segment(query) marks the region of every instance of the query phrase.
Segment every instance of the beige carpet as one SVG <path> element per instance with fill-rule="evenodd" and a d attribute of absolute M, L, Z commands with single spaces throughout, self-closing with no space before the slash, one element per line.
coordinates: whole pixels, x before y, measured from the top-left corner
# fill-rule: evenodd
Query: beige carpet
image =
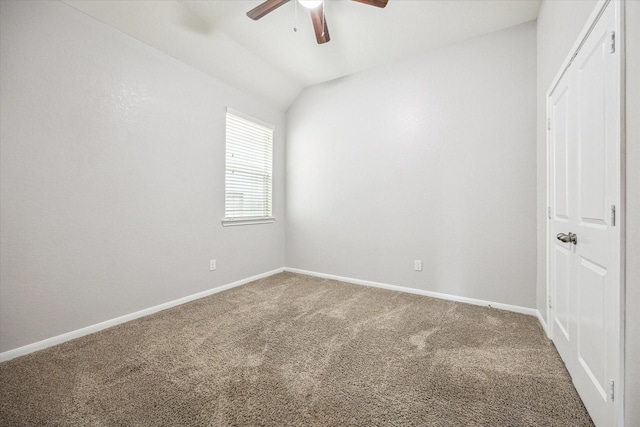
<path fill-rule="evenodd" d="M 588 426 L 592 424 L 553 345 L 545 337 L 536 319 L 527 315 L 287 273 L 283 273 L 1 364 L 0 425 L 5 426 L 41 425 L 156 426 Z"/>

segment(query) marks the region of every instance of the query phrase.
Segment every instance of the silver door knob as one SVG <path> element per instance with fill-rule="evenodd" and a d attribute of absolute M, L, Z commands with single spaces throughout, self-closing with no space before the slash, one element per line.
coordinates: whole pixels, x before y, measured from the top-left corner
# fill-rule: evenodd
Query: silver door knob
<path fill-rule="evenodd" d="M 561 241 L 565 243 L 570 243 L 577 244 L 577 236 L 575 233 L 569 232 L 568 234 L 560 233 L 557 234 L 556 238 Z"/>

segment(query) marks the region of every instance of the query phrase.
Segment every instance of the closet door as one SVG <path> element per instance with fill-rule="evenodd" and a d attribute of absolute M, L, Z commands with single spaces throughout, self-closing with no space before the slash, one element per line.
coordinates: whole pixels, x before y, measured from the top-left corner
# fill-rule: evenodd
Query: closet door
<path fill-rule="evenodd" d="M 552 286 L 550 310 L 553 319 L 550 325 L 555 346 L 569 369 L 575 357 L 573 346 L 575 327 L 572 316 L 575 274 L 573 274 L 574 264 L 574 248 L 572 244 L 561 241 L 555 237 L 561 233 L 567 233 L 574 229 L 575 223 L 569 222 L 574 216 L 575 209 L 568 197 L 573 188 L 569 184 L 570 172 L 569 158 L 574 155 L 574 147 L 570 140 L 570 131 L 575 126 L 569 115 L 573 112 L 569 107 L 572 99 L 570 92 L 569 79 L 566 74 L 555 88 L 549 100 L 551 127 L 549 134 L 550 203 L 552 212 L 550 223 L 550 254 L 549 258 Z"/>
<path fill-rule="evenodd" d="M 552 338 L 572 377 L 574 384 L 597 426 L 615 426 L 617 421 L 614 399 L 619 379 L 620 337 L 620 230 L 615 218 L 620 202 L 620 114 L 619 57 L 615 45 L 617 3 L 609 3 L 548 99 L 551 127 L 549 134 L 550 160 L 550 193 L 553 205 L 550 223 L 550 267 Z"/>

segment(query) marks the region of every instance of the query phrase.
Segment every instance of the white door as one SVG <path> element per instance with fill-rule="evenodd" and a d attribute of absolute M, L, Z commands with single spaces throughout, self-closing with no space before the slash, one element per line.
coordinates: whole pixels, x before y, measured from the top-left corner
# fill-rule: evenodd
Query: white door
<path fill-rule="evenodd" d="M 619 389 L 620 327 L 620 233 L 619 218 L 615 218 L 620 206 L 620 88 L 619 84 L 620 60 L 615 43 L 617 2 L 610 2 L 585 40 L 574 59 L 549 96 L 550 200 L 551 208 L 549 247 L 551 306 L 550 310 L 552 338 L 590 415 L 597 426 L 614 426 L 618 423 L 614 392 Z"/>
<path fill-rule="evenodd" d="M 569 140 L 569 131 L 574 125 L 575 120 L 571 120 L 569 104 L 573 94 L 570 95 L 569 76 L 566 74 L 554 89 L 549 100 L 549 112 L 552 125 L 549 133 L 550 151 L 549 163 L 550 167 L 550 209 L 553 213 L 550 222 L 550 248 L 551 296 L 550 313 L 553 319 L 551 325 L 554 344 L 568 367 L 573 357 L 572 347 L 573 331 L 570 324 L 572 304 L 572 296 L 574 287 L 572 269 L 574 254 L 574 245 L 559 241 L 556 237 L 559 233 L 569 233 L 572 229 L 573 224 L 570 220 L 570 214 L 574 209 L 569 199 L 569 177 L 570 171 L 569 158 L 574 150 Z"/>

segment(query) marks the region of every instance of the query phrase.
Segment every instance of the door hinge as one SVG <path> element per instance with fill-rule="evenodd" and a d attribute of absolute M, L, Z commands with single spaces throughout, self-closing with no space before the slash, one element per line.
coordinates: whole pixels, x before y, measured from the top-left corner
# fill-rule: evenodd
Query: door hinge
<path fill-rule="evenodd" d="M 547 213 L 548 219 L 551 219 L 552 217 L 551 212 L 551 208 L 552 207 L 548 206 Z"/>
<path fill-rule="evenodd" d="M 615 53 L 615 33 L 616 32 L 612 31 L 610 33 L 610 53 Z"/>
<path fill-rule="evenodd" d="M 548 296 L 548 307 L 551 308 L 552 308 L 552 297 L 550 296 Z"/>
<path fill-rule="evenodd" d="M 614 402 L 615 394 L 615 383 L 613 379 L 610 379 L 609 383 L 610 385 L 609 397 L 611 402 Z"/>
<path fill-rule="evenodd" d="M 547 120 L 547 129 L 550 130 L 551 130 L 551 121 L 550 116 Z"/>
<path fill-rule="evenodd" d="M 611 226 L 615 226 L 616 224 L 616 207 L 615 205 L 611 205 Z"/>

